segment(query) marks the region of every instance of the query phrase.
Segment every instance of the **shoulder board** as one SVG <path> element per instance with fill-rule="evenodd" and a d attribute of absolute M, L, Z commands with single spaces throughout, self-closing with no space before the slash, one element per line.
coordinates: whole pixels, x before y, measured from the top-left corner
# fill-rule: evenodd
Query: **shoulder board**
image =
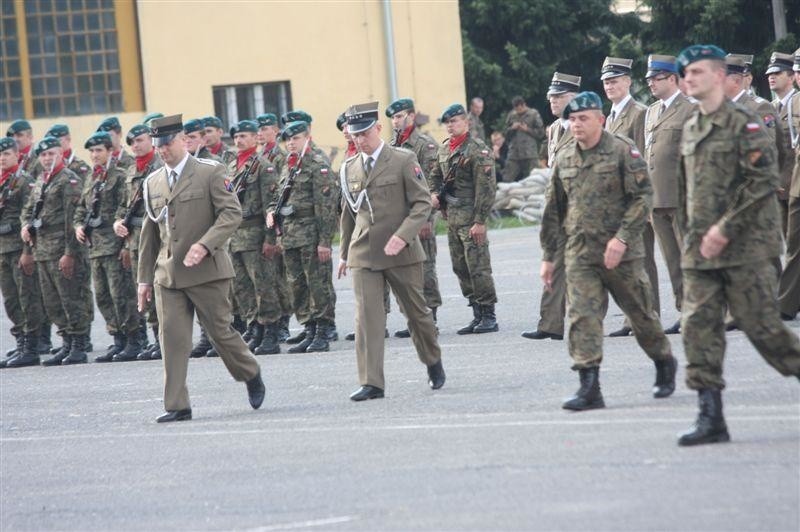
<path fill-rule="evenodd" d="M 203 164 L 211 166 L 216 166 L 222 163 L 209 159 L 203 158 L 197 157 L 199 158 L 195 158 L 196 161 Z"/>

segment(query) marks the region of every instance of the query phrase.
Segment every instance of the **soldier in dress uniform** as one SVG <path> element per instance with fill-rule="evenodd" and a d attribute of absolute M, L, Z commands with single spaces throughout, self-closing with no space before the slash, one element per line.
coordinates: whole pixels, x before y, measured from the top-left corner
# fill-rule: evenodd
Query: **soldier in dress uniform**
<path fill-rule="evenodd" d="M 211 153 L 206 146 L 206 131 L 202 119 L 192 119 L 185 122 L 183 126 L 184 130 L 184 139 L 187 151 L 193 156 L 197 158 L 203 158 L 222 162 L 221 158 Z"/>
<path fill-rule="evenodd" d="M 776 95 L 772 103 L 777 113 L 781 141 L 778 154 L 778 165 L 780 176 L 780 182 L 778 191 L 779 203 L 781 210 L 781 220 L 784 237 L 787 236 L 789 190 L 794 163 L 794 153 L 791 143 L 791 133 L 789 129 L 789 102 L 797 92 L 793 85 L 793 70 L 794 57 L 790 54 L 774 52 L 771 56 L 766 72 L 771 90 Z"/>
<path fill-rule="evenodd" d="M 562 116 L 569 119 L 574 139 L 558 153 L 547 195 L 540 236 L 543 252 L 541 277 L 547 290 L 552 284 L 554 259 L 564 233 L 566 234 L 565 258 L 569 307 L 569 351 L 573 361 L 572 369 L 579 372 L 581 386 L 576 394 L 562 405 L 564 409 L 579 411 L 605 407 L 599 383 L 599 369 L 603 356 L 603 323 L 609 292 L 632 323 L 638 343 L 655 364 L 656 376 L 653 392 L 655 398 L 669 397 L 674 391 L 677 364 L 652 304 L 650 289 L 643 265 L 644 255 L 642 229 L 649 214 L 648 202 L 651 191 L 646 164 L 634 143 L 626 136 L 603 130 L 602 102 L 595 92 L 581 92 L 567 105 Z"/>
<path fill-rule="evenodd" d="M 682 337 L 687 358 L 686 381 L 689 388 L 698 391 L 699 414 L 695 426 L 679 438 L 678 443 L 683 446 L 726 441 L 730 439 L 722 410 L 724 343 L 724 314 L 727 307 L 744 333 L 767 362 L 783 375 L 800 377 L 800 341 L 781 321 L 776 297 L 777 279 L 774 260 L 781 253 L 781 226 L 775 190 L 778 184 L 777 153 L 760 116 L 725 97 L 723 86 L 726 75 L 725 52 L 714 45 L 694 45 L 682 50 L 677 59 L 680 74 L 686 81 L 688 93 L 700 102 L 684 126 L 682 135 L 679 218 L 685 232 L 682 260 L 684 295 L 682 314 Z"/>
<path fill-rule="evenodd" d="M 674 56 L 664 55 L 649 55 L 646 81 L 652 95 L 657 99 L 647 110 L 645 116 L 645 155 L 653 191 L 651 209 L 652 227 L 668 270 L 677 311 L 681 311 L 682 295 L 682 276 L 680 265 L 683 234 L 677 220 L 678 182 L 681 131 L 684 123 L 693 110 L 693 104 L 679 91 L 677 69 Z M 664 331 L 667 335 L 680 333 L 680 319 Z"/>
<path fill-rule="evenodd" d="M 20 215 L 34 184 L 34 179 L 20 167 L 18 160 L 18 149 L 16 141 L 10 137 L 1 137 L 0 142 L 0 289 L 6 314 L 12 323 L 11 334 L 16 338 L 16 348 L 9 356 L 0 362 L 0 367 L 18 367 L 38 365 L 40 361 L 38 348 L 40 333 L 45 317 L 36 271 L 36 267 L 30 247 L 24 243 L 20 237 Z"/>
<path fill-rule="evenodd" d="M 115 161 L 113 164 L 124 169 L 126 169 L 135 164 L 134 158 L 122 147 L 122 127 L 117 116 L 112 116 L 103 120 L 97 128 L 96 132 L 107 132 L 111 138 L 112 144 L 111 158 Z"/>
<path fill-rule="evenodd" d="M 634 99 L 630 93 L 632 81 L 631 76 L 633 59 L 606 57 L 603 64 L 600 77 L 607 97 L 612 103 L 611 111 L 606 120 L 605 128 L 613 134 L 618 133 L 628 137 L 633 141 L 640 153 L 645 153 L 645 140 L 644 127 L 646 107 Z M 660 315 L 660 300 L 658 288 L 658 275 L 654 255 L 655 237 L 652 224 L 646 219 L 644 227 L 645 270 L 649 278 L 653 301 L 653 309 Z M 610 337 L 619 337 L 632 335 L 632 329 L 627 318 L 625 322 L 620 329 L 609 334 Z"/>
<path fill-rule="evenodd" d="M 64 339 L 64 346 L 49 359 L 42 362 L 45 366 L 87 363 L 86 343 L 90 322 L 85 296 L 89 281 L 89 269 L 85 249 L 77 240 L 72 223 L 74 211 L 80 199 L 83 184 L 81 178 L 65 167 L 59 138 L 46 137 L 37 143 L 35 151 L 42 169 L 20 218 L 22 226 L 21 235 L 24 242 L 32 247 L 44 306 L 49 320 L 55 323 Z"/>
<path fill-rule="evenodd" d="M 531 169 L 538 166 L 539 143 L 545 139 L 545 133 L 542 118 L 537 110 L 528 107 L 524 99 L 520 96 L 515 96 L 512 100 L 512 109 L 506 117 L 504 134 L 508 148 L 508 154 L 506 164 L 503 173 L 503 180 L 512 182 L 528 177 Z"/>
<path fill-rule="evenodd" d="M 432 195 L 433 206 L 442 210 L 448 222 L 448 241 L 453 271 L 457 276 L 463 296 L 467 299 L 473 311 L 473 318 L 468 325 L 458 330 L 458 334 L 478 334 L 499 331 L 495 310 L 497 299 L 492 273 L 486 224 L 496 193 L 494 162 L 489 149 L 482 141 L 470 137 L 466 109 L 460 104 L 452 104 L 446 108 L 440 117 L 450 136 L 438 148 L 438 164 L 432 168 L 428 182 Z"/>
<path fill-rule="evenodd" d="M 554 265 L 553 279 L 551 289 L 543 291 L 540 302 L 540 318 L 536 329 L 532 331 L 526 331 L 522 333 L 523 337 L 536 340 L 546 339 L 563 340 L 564 330 L 564 320 L 566 309 L 566 282 L 564 264 L 564 247 L 567 237 L 563 235 L 553 261 Z M 557 153 L 573 139 L 569 125 L 569 121 L 561 117 L 562 113 L 567 104 L 575 97 L 580 90 L 581 77 L 555 71 L 547 95 L 551 110 L 556 119 L 547 129 L 547 166 L 552 169 Z"/>
<path fill-rule="evenodd" d="M 221 140 L 224 133 L 222 121 L 217 116 L 208 116 L 201 119 L 205 129 L 206 135 L 206 145 L 211 153 L 220 159 L 223 165 L 227 166 L 232 161 L 236 159 L 236 150 L 228 146 Z"/>

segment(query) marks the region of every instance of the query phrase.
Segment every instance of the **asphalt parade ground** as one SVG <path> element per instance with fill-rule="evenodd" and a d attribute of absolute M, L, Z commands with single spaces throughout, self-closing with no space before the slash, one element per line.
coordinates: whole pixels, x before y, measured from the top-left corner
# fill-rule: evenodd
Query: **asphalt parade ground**
<path fill-rule="evenodd" d="M 565 412 L 559 405 L 579 387 L 564 341 L 528 341 L 519 334 L 536 326 L 540 292 L 538 227 L 490 231 L 501 332 L 461 337 L 454 332 L 471 318 L 450 267 L 446 238 L 439 237 L 438 269 L 444 304 L 438 315 L 447 384 L 436 393 L 428 389 L 426 373 L 408 339 L 387 339 L 385 399 L 355 404 L 347 396 L 358 386 L 353 342 L 337 341 L 329 353 L 259 357 L 268 393 L 261 411 L 249 408 L 244 385 L 233 381 L 218 358 L 191 360 L 188 380 L 194 420 L 158 426 L 153 420 L 162 412 L 162 363 L 157 361 L 0 370 L 0 530 L 489 530 L 713 530 L 796 531 L 800 528 L 800 382 L 781 377 L 763 361 L 741 332 L 728 333 L 724 406 L 732 443 L 679 449 L 675 436 L 689 427 L 696 416 L 696 394 L 683 385 L 685 361 L 680 336 L 669 337 L 681 365 L 678 388 L 672 398 L 656 400 L 650 395 L 655 370 L 633 338 L 606 339 L 601 379 L 607 409 L 582 413 Z M 354 302 L 349 278 L 337 281 L 337 326 L 342 337 L 353 328 Z M 662 322 L 669 326 L 677 317 L 665 268 L 661 268 Z M 92 334 L 96 353 L 111 342 L 97 311 Z M 605 321 L 606 332 L 620 327 L 623 317 L 613 304 Z M 11 343 L 7 316 L 1 313 L 3 351 Z M 394 301 L 388 330 L 404 327 Z M 800 333 L 800 321 L 789 325 Z"/>

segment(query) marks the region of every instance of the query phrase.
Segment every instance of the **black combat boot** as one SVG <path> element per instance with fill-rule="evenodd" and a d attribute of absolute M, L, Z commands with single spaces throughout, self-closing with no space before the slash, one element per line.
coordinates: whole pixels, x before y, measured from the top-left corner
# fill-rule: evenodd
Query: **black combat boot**
<path fill-rule="evenodd" d="M 493 332 L 497 332 L 499 328 L 496 318 L 494 305 L 481 305 L 480 310 L 481 318 L 479 323 L 475 325 L 472 332 L 475 334 L 479 334 Z"/>
<path fill-rule="evenodd" d="M 249 344 L 253 337 L 254 329 L 255 325 L 257 324 L 257 320 L 253 320 L 248 326 L 246 331 L 241 335 L 244 342 Z"/>
<path fill-rule="evenodd" d="M 289 329 L 290 317 L 291 316 L 285 315 L 281 317 L 279 322 L 278 337 L 278 341 L 281 343 L 286 342 L 290 335 Z"/>
<path fill-rule="evenodd" d="M 326 326 L 325 333 L 325 339 L 330 342 L 338 341 L 339 337 L 337 329 L 335 323 Z"/>
<path fill-rule="evenodd" d="M 316 322 L 309 320 L 304 326 L 304 330 L 296 336 L 299 337 L 302 333 L 302 340 L 293 347 L 288 350 L 289 353 L 304 353 L 308 347 L 313 341 L 316 334 Z M 292 343 L 290 337 L 288 343 Z"/>
<path fill-rule="evenodd" d="M 53 366 L 60 365 L 62 360 L 68 356 L 71 349 L 72 341 L 72 337 L 66 333 L 62 333 L 62 346 L 55 352 L 51 358 L 46 360 L 42 361 L 42 366 Z"/>
<path fill-rule="evenodd" d="M 213 347 L 208 338 L 205 329 L 201 326 L 201 334 L 197 344 L 194 345 L 190 353 L 190 358 L 196 358 L 205 357 L 208 351 Z"/>
<path fill-rule="evenodd" d="M 329 334 L 329 330 L 333 325 L 320 320 L 316 326 L 316 332 L 311 343 L 307 346 L 305 351 L 309 353 L 316 352 L 325 352 L 329 351 L 329 342 L 328 338 Z"/>
<path fill-rule="evenodd" d="M 263 333 L 262 340 L 259 346 L 257 346 L 254 352 L 255 355 L 261 355 L 280 354 L 280 347 L 278 338 L 280 326 L 279 322 L 274 323 L 263 326 Z"/>
<path fill-rule="evenodd" d="M 407 328 L 396 331 L 394 334 L 394 337 L 399 338 L 410 338 L 411 334 L 408 328 Z"/>
<path fill-rule="evenodd" d="M 289 344 L 298 344 L 306 339 L 307 333 L 307 327 L 304 325 L 304 329 L 300 331 L 297 335 L 287 338 L 286 343 Z"/>
<path fill-rule="evenodd" d="M 671 354 L 669 359 L 663 360 L 655 361 L 656 373 L 656 379 L 653 388 L 653 398 L 665 398 L 671 395 L 675 389 L 675 379 L 677 367 L 677 361 Z"/>
<path fill-rule="evenodd" d="M 474 332 L 474 328 L 481 322 L 481 310 L 480 306 L 476 303 L 471 302 L 470 305 L 473 311 L 473 319 L 469 324 L 462 328 L 457 331 L 457 334 L 462 335 L 471 334 Z"/>
<path fill-rule="evenodd" d="M 94 361 L 100 363 L 111 362 L 116 354 L 120 353 L 125 349 L 127 341 L 126 336 L 124 333 L 119 332 L 113 335 L 114 343 L 109 347 L 107 352 L 94 358 Z M 83 339 L 83 347 L 85 350 L 85 339 Z"/>
<path fill-rule="evenodd" d="M 699 414 L 695 423 L 691 430 L 681 435 L 678 441 L 678 446 L 690 446 L 710 443 L 729 442 L 730 438 L 723 415 L 721 394 L 720 390 L 703 389 L 698 391 Z"/>
<path fill-rule="evenodd" d="M 251 352 L 255 353 L 256 350 L 262 343 L 265 331 L 265 326 L 257 322 L 256 321 L 252 327 L 253 334 L 251 338 L 247 345 Z"/>
<path fill-rule="evenodd" d="M 52 348 L 51 335 L 51 331 L 52 325 L 49 320 L 45 320 L 41 327 L 40 331 L 39 339 L 37 343 L 37 351 L 39 355 L 46 354 L 50 353 Z"/>
<path fill-rule="evenodd" d="M 247 328 L 247 325 L 239 314 L 233 316 L 232 327 L 241 335 L 245 333 Z"/>
<path fill-rule="evenodd" d="M 26 334 L 23 338 L 24 340 L 24 344 L 21 351 L 16 355 L 6 361 L 6 367 L 13 368 L 40 365 L 40 356 L 38 352 L 38 345 L 40 337 L 38 333 Z"/>
<path fill-rule="evenodd" d="M 149 358 L 152 360 L 158 360 L 162 358 L 161 348 L 160 344 L 159 333 L 159 326 L 155 326 L 152 328 L 154 337 L 154 342 L 149 352 Z"/>
<path fill-rule="evenodd" d="M 8 359 L 22 353 L 24 349 L 25 345 L 25 334 L 19 333 L 20 334 L 14 335 L 15 339 L 15 347 L 5 352 L 4 356 Z"/>
<path fill-rule="evenodd" d="M 599 367 L 595 366 L 590 368 L 579 369 L 579 377 L 581 386 L 574 396 L 563 404 L 562 408 L 570 410 L 580 411 L 593 409 L 604 408 L 605 406 L 600 387 L 599 380 Z"/>
<path fill-rule="evenodd" d="M 129 334 L 125 348 L 120 352 L 114 355 L 113 360 L 115 362 L 124 362 L 137 360 L 138 355 L 143 351 L 144 347 L 141 341 L 141 335 L 138 329 Z"/>
<path fill-rule="evenodd" d="M 71 349 L 68 355 L 61 361 L 61 365 L 83 364 L 88 362 L 88 356 L 86 352 L 86 346 L 85 335 L 81 334 L 72 335 L 72 340 Z"/>

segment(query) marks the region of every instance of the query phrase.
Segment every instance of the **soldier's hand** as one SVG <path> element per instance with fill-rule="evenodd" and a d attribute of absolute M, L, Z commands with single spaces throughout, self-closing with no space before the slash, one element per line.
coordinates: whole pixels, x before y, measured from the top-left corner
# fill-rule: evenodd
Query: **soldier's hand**
<path fill-rule="evenodd" d="M 318 246 L 317 249 L 318 258 L 320 262 L 327 262 L 331 260 L 331 247 Z"/>
<path fill-rule="evenodd" d="M 82 226 L 79 226 L 75 228 L 75 232 L 77 240 L 81 243 L 85 243 L 86 239 L 85 232 Z"/>
<path fill-rule="evenodd" d="M 126 270 L 130 270 L 132 265 L 131 256 L 130 250 L 123 248 L 120 252 L 118 256 L 122 266 Z"/>
<path fill-rule="evenodd" d="M 21 229 L 21 230 L 20 234 L 23 241 L 27 243 L 30 243 L 31 239 L 29 230 L 27 225 Z"/>
<path fill-rule="evenodd" d="M 198 243 L 196 243 L 191 246 L 189 250 L 185 256 L 183 262 L 184 266 L 191 268 L 199 264 L 208 254 L 208 250 L 202 245 Z"/>
<path fill-rule="evenodd" d="M 729 242 L 729 239 L 723 235 L 718 225 L 714 224 L 709 229 L 703 237 L 700 247 L 700 252 L 703 257 L 707 259 L 713 259 L 720 255 Z"/>
<path fill-rule="evenodd" d="M 339 279 L 346 275 L 347 268 L 347 264 L 346 260 L 340 259 L 338 268 L 337 277 Z"/>
<path fill-rule="evenodd" d="M 122 220 L 118 220 L 114 222 L 113 227 L 114 233 L 121 238 L 125 238 L 130 234 L 127 228 L 124 224 Z"/>
<path fill-rule="evenodd" d="M 153 289 L 152 285 L 140 283 L 137 288 L 137 305 L 139 313 L 144 312 L 147 305 L 152 299 L 152 293 Z"/>
<path fill-rule="evenodd" d="M 388 256 L 395 256 L 399 254 L 408 244 L 401 238 L 395 235 L 393 235 L 388 241 L 384 248 L 384 253 Z"/>
<path fill-rule="evenodd" d="M 276 256 L 281 254 L 282 249 L 279 245 L 275 245 L 265 242 L 262 246 L 262 254 L 265 258 L 270 259 Z"/>
<path fill-rule="evenodd" d="M 74 264 L 75 260 L 74 257 L 67 255 L 63 255 L 59 261 L 59 270 L 62 274 L 64 278 L 69 279 L 73 278 L 74 272 Z"/>
<path fill-rule="evenodd" d="M 543 261 L 540 268 L 540 277 L 542 280 L 545 288 L 548 292 L 552 290 L 552 286 L 555 266 L 553 262 Z"/>
<path fill-rule="evenodd" d="M 274 212 L 272 211 L 271 211 L 267 213 L 266 220 L 266 224 L 267 228 L 272 228 L 275 224 Z"/>
<path fill-rule="evenodd" d="M 486 240 L 486 228 L 485 224 L 474 223 L 470 228 L 469 233 L 470 238 L 478 245 L 483 244 Z"/>
<path fill-rule="evenodd" d="M 433 231 L 433 226 L 432 222 L 426 222 L 422 227 L 419 232 L 419 237 L 422 239 L 428 239 L 432 237 Z"/>
<path fill-rule="evenodd" d="M 32 254 L 21 253 L 18 263 L 19 268 L 22 270 L 23 274 L 27 276 L 31 276 L 34 272 L 34 260 Z"/>
<path fill-rule="evenodd" d="M 618 266 L 624 254 L 627 249 L 627 245 L 617 238 L 615 237 L 608 241 L 604 255 L 604 264 L 607 269 L 612 270 Z"/>
<path fill-rule="evenodd" d="M 438 194 L 431 194 L 431 198 L 432 206 L 435 209 L 439 209 L 440 206 Z"/>

